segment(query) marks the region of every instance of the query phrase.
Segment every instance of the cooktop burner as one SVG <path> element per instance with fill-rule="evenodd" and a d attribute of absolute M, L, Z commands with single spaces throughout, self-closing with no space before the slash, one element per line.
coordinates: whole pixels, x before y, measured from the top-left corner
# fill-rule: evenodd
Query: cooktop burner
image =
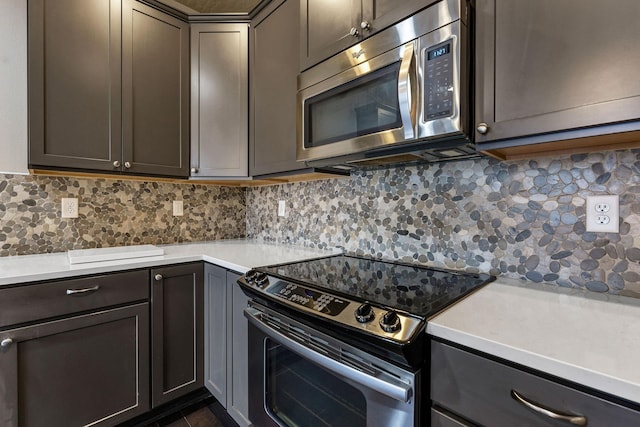
<path fill-rule="evenodd" d="M 331 334 L 338 334 L 350 343 L 392 361 L 414 367 L 424 362 L 425 340 L 425 325 L 429 317 L 495 278 L 485 274 L 472 274 L 387 261 L 346 255 L 328 257 L 257 268 L 249 271 L 238 280 L 244 292 L 252 298 L 256 298 L 277 312 L 295 311 L 304 315 L 299 319 L 307 324 Z"/>
<path fill-rule="evenodd" d="M 259 268 L 258 270 L 272 276 L 316 287 L 340 295 L 424 317 L 429 317 L 473 290 L 491 281 L 494 277 L 484 274 L 472 274 L 366 258 L 344 255 Z"/>

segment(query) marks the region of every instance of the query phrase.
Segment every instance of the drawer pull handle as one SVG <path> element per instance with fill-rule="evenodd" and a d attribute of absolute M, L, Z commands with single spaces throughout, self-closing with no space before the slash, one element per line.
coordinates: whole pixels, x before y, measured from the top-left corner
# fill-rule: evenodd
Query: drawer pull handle
<path fill-rule="evenodd" d="M 511 390 L 511 397 L 526 407 L 534 411 L 544 415 L 551 418 L 568 422 L 574 425 L 583 426 L 587 426 L 587 418 L 583 416 L 570 415 L 559 413 L 555 411 L 542 406 L 539 404 L 529 400 L 515 391 L 516 390 Z"/>
<path fill-rule="evenodd" d="M 4 347 L 2 348 L 9 347 L 14 341 L 10 338 L 5 338 L 7 339 L 3 339 L 0 343 L 0 347 Z"/>
<path fill-rule="evenodd" d="M 94 292 L 99 290 L 99 285 L 95 285 L 95 286 L 89 288 L 77 289 L 67 289 L 66 292 L 67 295 L 81 294 L 85 293 Z"/>

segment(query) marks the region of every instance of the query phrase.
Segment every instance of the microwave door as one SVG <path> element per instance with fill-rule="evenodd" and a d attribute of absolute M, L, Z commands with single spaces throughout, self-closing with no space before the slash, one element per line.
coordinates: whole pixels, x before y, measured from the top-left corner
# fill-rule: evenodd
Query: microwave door
<path fill-rule="evenodd" d="M 417 132 L 415 123 L 417 118 L 416 105 L 416 75 L 415 42 L 411 42 L 369 60 L 339 74 L 301 90 L 299 96 L 298 160 L 316 160 L 351 155 L 404 142 L 415 138 Z"/>

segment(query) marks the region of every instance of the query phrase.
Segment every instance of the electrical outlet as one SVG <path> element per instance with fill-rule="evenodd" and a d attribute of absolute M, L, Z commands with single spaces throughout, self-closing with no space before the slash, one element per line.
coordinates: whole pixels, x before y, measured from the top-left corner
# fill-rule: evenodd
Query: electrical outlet
<path fill-rule="evenodd" d="M 602 196 L 590 196 L 586 198 L 586 231 L 591 232 L 602 232 L 619 233 L 619 195 L 604 195 Z"/>
<path fill-rule="evenodd" d="M 61 205 L 61 218 L 78 218 L 78 198 L 62 198 Z"/>
<path fill-rule="evenodd" d="M 284 217 L 286 213 L 286 202 L 283 200 L 279 200 L 278 203 L 278 216 L 280 217 Z"/>
<path fill-rule="evenodd" d="M 181 200 L 177 200 L 173 201 L 173 216 L 183 216 L 184 212 L 183 207 L 183 201 Z"/>

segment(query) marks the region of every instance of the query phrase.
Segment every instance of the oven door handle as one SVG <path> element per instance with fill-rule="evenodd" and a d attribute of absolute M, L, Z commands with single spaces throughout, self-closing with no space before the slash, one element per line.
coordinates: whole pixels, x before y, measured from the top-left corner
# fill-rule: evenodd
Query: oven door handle
<path fill-rule="evenodd" d="M 412 388 L 405 383 L 397 382 L 390 382 L 370 375 L 321 354 L 305 346 L 281 333 L 262 322 L 259 317 L 260 311 L 250 307 L 244 309 L 245 315 L 250 323 L 268 336 L 278 341 L 278 343 L 293 352 L 327 370 L 337 375 L 348 379 L 366 388 L 374 390 L 379 393 L 396 400 L 403 402 L 408 402 L 412 395 Z"/>
<path fill-rule="evenodd" d="M 415 136 L 415 109 L 416 101 L 414 73 L 415 65 L 415 51 L 414 42 L 405 44 L 398 78 L 398 97 L 401 119 L 404 131 L 404 137 L 407 139 L 413 139 Z"/>

